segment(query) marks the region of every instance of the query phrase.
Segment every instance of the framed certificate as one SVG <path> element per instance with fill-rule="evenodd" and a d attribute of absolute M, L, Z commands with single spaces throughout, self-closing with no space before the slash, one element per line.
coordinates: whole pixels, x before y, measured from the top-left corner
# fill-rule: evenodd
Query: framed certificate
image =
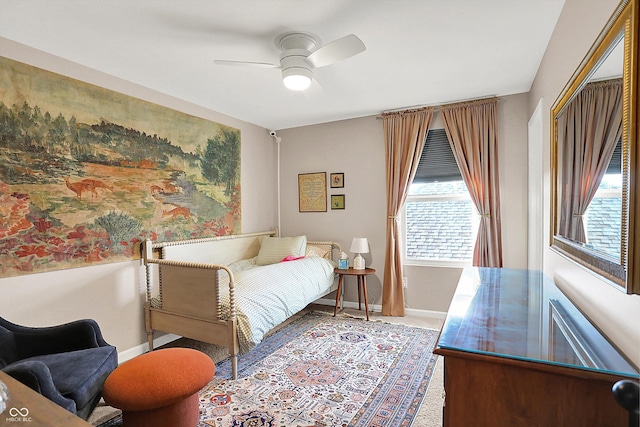
<path fill-rule="evenodd" d="M 307 173 L 298 175 L 299 205 L 299 212 L 326 212 L 327 210 L 326 172 L 318 172 L 316 173 Z"/>

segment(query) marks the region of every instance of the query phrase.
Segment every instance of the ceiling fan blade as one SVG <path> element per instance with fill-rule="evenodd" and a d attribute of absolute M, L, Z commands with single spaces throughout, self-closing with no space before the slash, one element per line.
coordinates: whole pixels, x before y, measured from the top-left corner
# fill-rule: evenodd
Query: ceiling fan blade
<path fill-rule="evenodd" d="M 280 68 L 280 66 L 275 64 L 270 63 L 258 62 L 241 61 L 225 60 L 214 60 L 214 64 L 220 65 L 243 66 L 255 67 L 266 68 Z"/>
<path fill-rule="evenodd" d="M 315 67 L 320 67 L 332 64 L 356 55 L 366 50 L 366 47 L 362 41 L 356 36 L 353 34 L 340 38 L 323 46 L 310 54 L 306 59 Z"/>

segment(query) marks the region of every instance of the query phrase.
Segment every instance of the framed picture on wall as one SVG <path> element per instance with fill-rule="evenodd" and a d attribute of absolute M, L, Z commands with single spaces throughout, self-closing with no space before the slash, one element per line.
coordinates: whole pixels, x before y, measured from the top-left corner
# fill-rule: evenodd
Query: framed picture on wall
<path fill-rule="evenodd" d="M 332 210 L 339 209 L 345 209 L 345 197 L 344 193 L 339 195 L 331 195 L 331 208 Z"/>
<path fill-rule="evenodd" d="M 333 188 L 343 188 L 344 186 L 344 173 L 331 173 L 330 176 L 330 187 Z"/>
<path fill-rule="evenodd" d="M 306 173 L 298 175 L 299 205 L 299 212 L 327 212 L 327 197 L 326 176 L 326 172 L 318 172 L 316 173 Z"/>

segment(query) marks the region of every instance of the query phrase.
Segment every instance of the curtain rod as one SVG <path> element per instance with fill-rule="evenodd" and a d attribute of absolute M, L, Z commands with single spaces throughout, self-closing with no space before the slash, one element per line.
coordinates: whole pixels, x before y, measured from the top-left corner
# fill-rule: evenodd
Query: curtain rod
<path fill-rule="evenodd" d="M 500 101 L 496 95 L 484 98 L 478 98 L 463 100 L 455 101 L 450 103 L 439 105 L 418 105 L 401 108 L 382 111 L 376 118 L 377 120 L 382 119 L 384 114 L 406 111 L 419 110 L 423 108 L 433 108 L 434 113 L 440 111 L 441 107 L 445 107 L 451 105 L 468 103 L 472 103 L 478 101 L 482 101 L 496 99 L 496 101 Z"/>
<path fill-rule="evenodd" d="M 387 110 L 381 112 L 381 114 L 384 114 L 398 112 L 406 111 L 419 110 L 425 108 L 433 108 L 435 112 L 436 111 L 439 110 L 440 106 L 428 105 L 414 105 L 416 106 L 411 106 L 402 108 Z"/>

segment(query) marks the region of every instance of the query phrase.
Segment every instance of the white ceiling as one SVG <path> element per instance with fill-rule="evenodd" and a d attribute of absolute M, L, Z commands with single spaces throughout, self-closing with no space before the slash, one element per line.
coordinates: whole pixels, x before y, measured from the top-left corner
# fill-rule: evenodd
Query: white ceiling
<path fill-rule="evenodd" d="M 424 105 L 439 105 L 455 101 L 528 92 L 565 0 L 48 0 L 0 0 L 0 36 L 269 129 L 281 129 L 376 114 L 382 111 Z M 282 84 L 280 70 L 213 65 L 214 58 L 278 63 L 279 52 L 273 43 L 277 35 L 294 29 L 317 34 L 324 44 L 353 32 L 368 46 L 365 52 L 341 62 L 315 70 L 313 87 L 301 93 L 289 91 Z"/>

